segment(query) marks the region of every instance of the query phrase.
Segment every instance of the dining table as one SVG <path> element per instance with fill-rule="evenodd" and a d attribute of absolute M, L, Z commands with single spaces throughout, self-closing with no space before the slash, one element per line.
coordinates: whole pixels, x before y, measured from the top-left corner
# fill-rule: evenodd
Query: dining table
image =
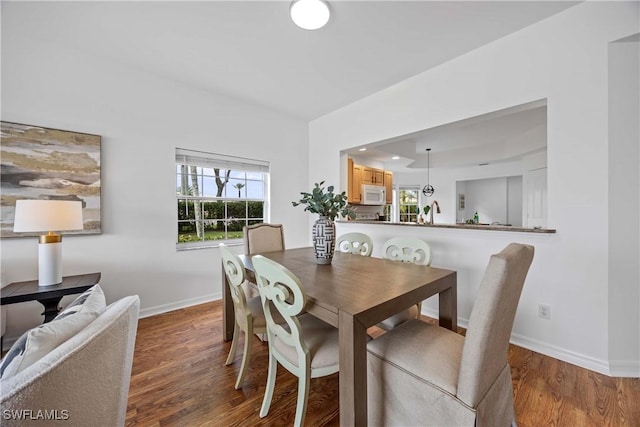
<path fill-rule="evenodd" d="M 367 426 L 367 343 L 369 338 L 366 330 L 385 319 L 437 294 L 439 299 L 439 325 L 457 332 L 457 276 L 454 270 L 394 261 L 386 259 L 349 254 L 336 251 L 331 264 L 325 265 L 317 264 L 313 247 L 306 247 L 260 254 L 283 265 L 300 279 L 307 299 L 305 311 L 339 329 L 339 409 L 341 426 Z M 225 341 L 231 340 L 235 323 L 233 304 L 226 276 L 223 272 L 223 336 Z M 241 255 L 241 260 L 249 273 L 255 272 L 249 255 Z"/>

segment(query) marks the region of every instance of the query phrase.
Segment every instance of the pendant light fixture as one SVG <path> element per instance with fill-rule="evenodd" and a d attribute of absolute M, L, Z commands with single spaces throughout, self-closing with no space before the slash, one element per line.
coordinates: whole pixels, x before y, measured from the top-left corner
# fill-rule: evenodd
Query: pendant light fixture
<path fill-rule="evenodd" d="M 292 21 L 299 27 L 308 30 L 315 30 L 321 28 L 329 21 L 330 15 L 329 4 L 323 0 L 294 0 L 290 6 L 290 14 Z"/>
<path fill-rule="evenodd" d="M 427 147 L 426 152 L 427 150 L 427 183 L 428 184 L 423 187 L 422 192 L 425 196 L 430 197 L 434 194 L 435 190 L 433 186 L 431 186 L 429 181 L 430 159 L 430 153 L 431 149 Z"/>

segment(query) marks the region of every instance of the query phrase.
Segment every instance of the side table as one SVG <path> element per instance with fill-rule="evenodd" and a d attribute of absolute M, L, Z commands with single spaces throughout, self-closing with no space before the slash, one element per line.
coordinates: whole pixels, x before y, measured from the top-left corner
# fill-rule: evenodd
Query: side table
<path fill-rule="evenodd" d="M 65 276 L 60 284 L 46 286 L 42 287 L 38 286 L 38 280 L 15 282 L 8 285 L 0 290 L 0 305 L 17 303 L 36 300 L 44 306 L 44 311 L 40 314 L 44 315 L 44 323 L 51 321 L 59 312 L 59 303 L 63 296 L 73 294 L 81 293 L 98 283 L 101 277 L 101 272 L 88 274 L 69 276 Z"/>

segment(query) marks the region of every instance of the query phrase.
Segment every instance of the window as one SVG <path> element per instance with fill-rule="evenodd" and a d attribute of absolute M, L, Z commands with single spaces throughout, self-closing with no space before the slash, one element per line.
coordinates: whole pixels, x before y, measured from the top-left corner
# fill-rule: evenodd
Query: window
<path fill-rule="evenodd" d="M 419 211 L 419 201 L 418 197 L 419 187 L 399 187 L 399 222 L 417 222 Z"/>
<path fill-rule="evenodd" d="M 177 226 L 177 249 L 211 246 L 221 241 L 238 240 L 243 238 L 243 226 L 265 222 L 267 215 L 268 174 L 269 166 L 268 162 L 188 150 L 177 148 L 176 153 L 176 188 L 178 221 Z"/>

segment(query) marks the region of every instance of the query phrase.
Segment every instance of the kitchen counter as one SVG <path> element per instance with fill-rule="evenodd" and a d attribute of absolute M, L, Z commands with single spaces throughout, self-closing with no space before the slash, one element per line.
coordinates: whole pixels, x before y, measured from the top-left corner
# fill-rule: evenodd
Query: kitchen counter
<path fill-rule="evenodd" d="M 552 233 L 556 233 L 556 229 L 528 228 L 500 225 L 474 224 L 424 224 L 401 222 L 375 221 L 365 221 L 352 220 L 348 221 L 336 221 L 342 223 L 362 224 L 371 225 L 388 225 L 414 227 L 431 228 L 439 228 L 462 229 L 477 230 L 500 231 L 515 232 L 538 233 L 544 233 L 548 234 Z"/>

